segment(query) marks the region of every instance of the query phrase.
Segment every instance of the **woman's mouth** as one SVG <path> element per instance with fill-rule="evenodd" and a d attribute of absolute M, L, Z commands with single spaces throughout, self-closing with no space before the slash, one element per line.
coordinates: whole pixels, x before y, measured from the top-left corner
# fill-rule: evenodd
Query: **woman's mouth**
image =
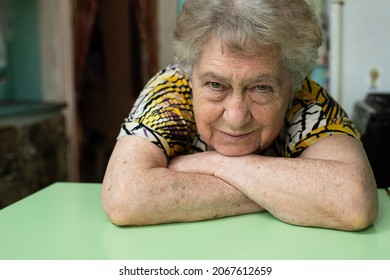
<path fill-rule="evenodd" d="M 239 141 L 243 140 L 252 134 L 252 132 L 246 133 L 242 133 L 226 132 L 220 131 L 220 132 L 224 138 L 227 138 L 228 140 L 236 142 Z"/>

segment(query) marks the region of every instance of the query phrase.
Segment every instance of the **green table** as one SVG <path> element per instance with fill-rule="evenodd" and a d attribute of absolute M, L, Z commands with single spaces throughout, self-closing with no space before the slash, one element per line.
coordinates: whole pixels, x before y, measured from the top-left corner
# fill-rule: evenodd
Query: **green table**
<path fill-rule="evenodd" d="M 380 206 L 379 217 L 373 226 L 361 232 L 347 232 L 316 228 L 308 228 L 289 225 L 279 221 L 268 213 L 259 213 L 199 222 L 136 227 L 117 227 L 111 224 L 102 210 L 100 200 L 101 184 L 65 183 L 56 183 L 0 211 L 0 259 L 23 259 L 27 260 L 34 259 L 78 260 L 89 259 L 93 260 L 106 259 L 148 260 L 152 259 L 187 260 L 267 259 L 271 260 L 288 259 L 314 259 L 318 260 L 331 259 L 362 259 L 369 260 L 390 259 L 390 198 L 384 190 L 379 190 Z"/>

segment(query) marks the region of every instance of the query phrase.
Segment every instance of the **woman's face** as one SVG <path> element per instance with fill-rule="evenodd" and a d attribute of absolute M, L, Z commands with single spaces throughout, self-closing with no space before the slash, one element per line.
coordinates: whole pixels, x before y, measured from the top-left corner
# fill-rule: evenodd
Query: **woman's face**
<path fill-rule="evenodd" d="M 291 80 L 289 72 L 283 68 L 276 54 L 265 47 L 247 55 L 238 54 L 230 51 L 226 48 L 222 48 L 218 41 L 212 40 L 205 46 L 201 55 L 194 65 L 192 74 L 193 104 L 197 128 L 202 140 L 218 152 L 227 156 L 238 156 L 261 152 L 271 145 L 283 126 L 285 114 L 292 99 Z"/>

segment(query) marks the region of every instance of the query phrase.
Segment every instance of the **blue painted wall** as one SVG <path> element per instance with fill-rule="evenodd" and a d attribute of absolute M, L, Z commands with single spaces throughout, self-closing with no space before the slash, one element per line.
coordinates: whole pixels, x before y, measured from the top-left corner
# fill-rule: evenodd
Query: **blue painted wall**
<path fill-rule="evenodd" d="M 177 0 L 177 15 L 180 15 L 181 13 L 182 7 L 185 1 L 186 0 Z"/>
<path fill-rule="evenodd" d="M 37 0 L 11 0 L 13 13 L 12 24 L 12 34 L 8 40 L 8 59 L 7 80 L 5 90 L 5 96 L 6 100 L 24 100 L 37 101 L 42 99 L 41 73 L 39 43 L 39 30 L 38 9 Z"/>

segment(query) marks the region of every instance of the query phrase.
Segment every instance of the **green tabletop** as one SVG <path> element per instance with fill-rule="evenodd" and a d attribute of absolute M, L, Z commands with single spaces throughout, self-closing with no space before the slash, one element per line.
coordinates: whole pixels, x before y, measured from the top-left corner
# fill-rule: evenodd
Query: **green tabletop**
<path fill-rule="evenodd" d="M 314 259 L 318 260 L 329 259 L 390 259 L 390 198 L 384 190 L 379 190 L 380 208 L 378 219 L 372 227 L 360 232 L 347 232 L 316 228 L 308 228 L 289 225 L 279 221 L 268 213 L 259 213 L 199 222 L 132 227 L 117 227 L 111 224 L 102 210 L 100 200 L 101 184 L 63 183 L 56 183 L 0 211 L 0 259 L 40 259 L 75 260 L 90 259 L 94 260 L 103 259 L 130 259 L 147 260 L 152 259 L 185 260 L 268 259 L 272 260 L 287 259 Z"/>

